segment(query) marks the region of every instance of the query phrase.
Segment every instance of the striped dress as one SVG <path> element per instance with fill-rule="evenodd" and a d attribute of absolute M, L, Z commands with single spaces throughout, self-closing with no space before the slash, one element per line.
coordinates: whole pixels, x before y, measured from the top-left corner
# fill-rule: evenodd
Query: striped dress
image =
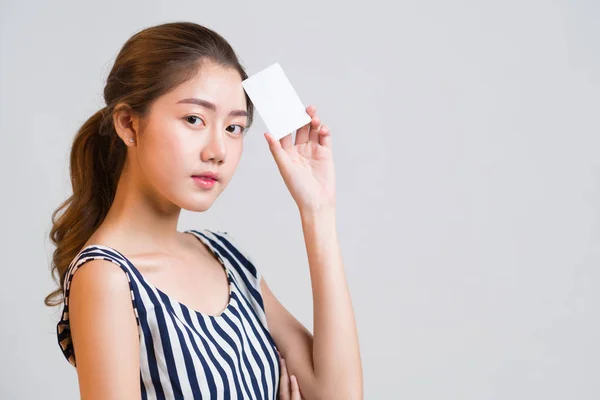
<path fill-rule="evenodd" d="M 276 399 L 279 381 L 279 360 L 275 343 L 268 330 L 264 306 L 259 284 L 261 277 L 260 273 L 246 255 L 242 253 L 230 235 L 225 232 L 204 229 L 184 231 L 191 233 L 205 244 L 221 263 L 227 274 L 230 293 L 230 300 L 223 312 L 217 316 L 205 315 L 184 305 L 150 284 L 127 258 L 115 249 L 100 245 L 90 245 L 81 250 L 71 263 L 65 276 L 63 312 L 57 327 L 58 342 L 63 355 L 76 368 L 75 354 L 70 335 L 68 300 L 71 279 L 78 268 L 88 261 L 96 259 L 104 259 L 119 265 L 128 279 L 133 309 L 138 328 L 140 343 L 140 384 L 143 399 Z"/>

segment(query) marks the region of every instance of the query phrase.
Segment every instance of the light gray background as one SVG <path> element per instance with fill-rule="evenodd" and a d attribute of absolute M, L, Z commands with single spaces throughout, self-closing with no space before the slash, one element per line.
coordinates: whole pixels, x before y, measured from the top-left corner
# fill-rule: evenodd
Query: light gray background
<path fill-rule="evenodd" d="M 338 180 L 338 229 L 359 330 L 367 399 L 600 399 L 600 227 L 599 223 L 600 141 L 600 7 L 597 1 L 536 1 L 292 2 L 140 2 L 16 2 L 0 2 L 0 124 L 2 228 L 2 251 L 0 399 L 78 399 L 76 372 L 61 355 L 54 332 L 60 310 L 44 307 L 43 298 L 54 286 L 48 274 L 50 214 L 69 194 L 68 151 L 77 128 L 103 104 L 101 95 L 105 78 L 120 47 L 137 30 L 159 23 L 187 19 L 211 27 L 229 39 L 251 75 L 278 60 L 305 104 L 316 104 L 325 123 L 331 125 Z M 208 213 L 183 213 L 180 229 L 204 227 L 228 230 L 249 251 L 282 303 L 312 330 L 312 308 L 310 281 L 299 217 L 262 136 L 265 127 L 259 117 L 247 137 L 242 161 L 234 181 Z"/>

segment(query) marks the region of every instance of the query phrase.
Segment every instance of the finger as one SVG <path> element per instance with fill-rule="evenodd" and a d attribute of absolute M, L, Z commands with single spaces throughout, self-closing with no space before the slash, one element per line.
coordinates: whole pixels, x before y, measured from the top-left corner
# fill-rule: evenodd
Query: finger
<path fill-rule="evenodd" d="M 291 400 L 301 400 L 299 385 L 297 381 L 297 379 L 295 375 L 290 376 L 291 386 Z"/>
<path fill-rule="evenodd" d="M 331 148 L 331 136 L 330 131 L 328 126 L 324 125 L 323 125 L 320 132 L 319 137 L 319 144 L 325 147 Z"/>
<path fill-rule="evenodd" d="M 278 166 L 282 165 L 283 159 L 286 155 L 285 151 L 282 147 L 280 141 L 274 139 L 267 131 L 264 135 L 269 145 L 269 148 Z"/>
<path fill-rule="evenodd" d="M 305 125 L 299 129 L 298 130 L 296 134 L 295 145 L 307 143 L 309 139 L 310 123 Z M 312 120 L 316 114 L 316 106 L 312 105 L 306 108 L 307 113 L 311 118 L 311 122 Z"/>
<path fill-rule="evenodd" d="M 321 122 L 319 118 L 320 117 L 315 116 L 312 120 L 310 124 L 309 139 L 309 141 L 316 143 L 318 143 L 318 139 L 319 133 L 321 126 Z"/>
<path fill-rule="evenodd" d="M 306 124 L 296 131 L 295 145 L 298 145 L 303 144 L 308 142 L 309 138 L 309 124 Z"/>
<path fill-rule="evenodd" d="M 280 139 L 279 142 L 281 143 L 281 147 L 284 149 L 288 149 L 292 147 L 293 145 L 293 143 L 292 134 L 290 133 Z"/>
<path fill-rule="evenodd" d="M 286 363 L 284 358 L 282 358 L 280 363 L 281 367 L 280 376 L 279 399 L 282 400 L 290 400 L 290 389 L 289 378 Z"/>

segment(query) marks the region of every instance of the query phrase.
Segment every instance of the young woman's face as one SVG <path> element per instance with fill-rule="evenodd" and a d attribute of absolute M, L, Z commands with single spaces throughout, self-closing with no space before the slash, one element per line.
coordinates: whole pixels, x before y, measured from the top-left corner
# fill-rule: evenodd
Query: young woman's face
<path fill-rule="evenodd" d="M 223 67 L 213 63 L 204 63 L 197 75 L 156 100 L 153 104 L 144 125 L 143 131 L 136 145 L 137 160 L 143 181 L 162 196 L 178 206 L 191 211 L 206 211 L 228 184 L 232 177 L 240 159 L 243 147 L 243 136 L 247 125 L 246 102 L 240 74 L 234 69 Z M 205 185 L 205 181 L 194 177 L 207 172 L 218 173 L 218 179 L 211 185 Z"/>

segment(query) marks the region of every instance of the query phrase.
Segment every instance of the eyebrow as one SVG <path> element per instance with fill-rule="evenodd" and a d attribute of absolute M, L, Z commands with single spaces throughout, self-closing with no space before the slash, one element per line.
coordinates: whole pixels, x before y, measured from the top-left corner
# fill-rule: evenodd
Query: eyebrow
<path fill-rule="evenodd" d="M 177 104 L 183 103 L 190 104 L 195 104 L 211 110 L 216 111 L 217 107 L 214 103 L 202 99 L 196 98 L 188 98 L 180 100 Z M 231 116 L 236 116 L 247 117 L 248 115 L 247 110 L 233 110 L 228 114 Z"/>

